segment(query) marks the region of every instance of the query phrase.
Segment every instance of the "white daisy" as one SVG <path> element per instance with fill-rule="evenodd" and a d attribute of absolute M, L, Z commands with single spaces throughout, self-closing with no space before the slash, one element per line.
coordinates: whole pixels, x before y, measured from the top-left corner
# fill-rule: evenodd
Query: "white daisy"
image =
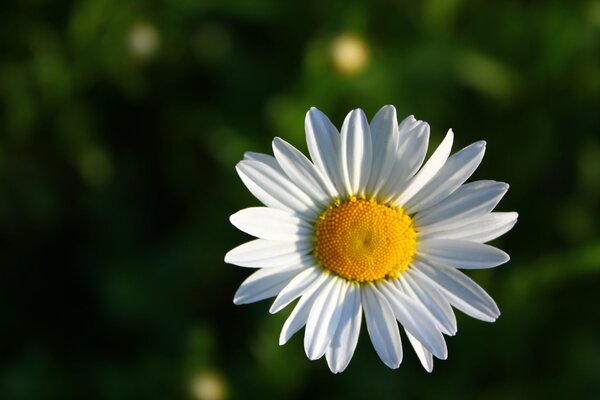
<path fill-rule="evenodd" d="M 356 109 L 348 114 L 339 132 L 325 115 L 313 107 L 306 115 L 305 130 L 311 161 L 290 144 L 279 138 L 273 140 L 274 156 L 248 152 L 236 168 L 245 186 L 266 206 L 243 209 L 229 218 L 238 229 L 258 238 L 233 249 L 225 257 L 225 262 L 258 270 L 242 283 L 234 298 L 234 304 L 245 304 L 276 296 L 269 312 L 275 313 L 300 298 L 282 328 L 279 343 L 284 344 L 305 325 L 304 345 L 307 356 L 312 360 L 325 356 L 331 372 L 338 373 L 346 368 L 355 350 L 364 313 L 367 330 L 377 354 L 388 367 L 398 368 L 403 356 L 398 321 L 425 369 L 431 372 L 434 356 L 442 360 L 448 356 L 443 334 L 455 335 L 457 328 L 452 306 L 477 319 L 492 322 L 499 316 L 498 306 L 485 291 L 458 269 L 493 268 L 510 260 L 505 252 L 485 244 L 510 230 L 517 220 L 517 212 L 491 212 L 509 188 L 507 184 L 486 180 L 464 184 L 482 160 L 486 142 L 476 142 L 449 157 L 453 138 L 451 130 L 423 166 L 429 138 L 429 125 L 410 116 L 398 124 L 394 106 L 384 106 L 369 124 L 362 110 Z"/>

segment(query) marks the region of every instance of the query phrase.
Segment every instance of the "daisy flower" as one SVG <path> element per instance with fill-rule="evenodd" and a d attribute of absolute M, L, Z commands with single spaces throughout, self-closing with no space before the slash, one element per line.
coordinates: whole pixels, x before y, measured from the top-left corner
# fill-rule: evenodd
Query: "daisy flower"
<path fill-rule="evenodd" d="M 347 115 L 339 132 L 326 116 L 314 107 L 308 111 L 304 122 L 310 159 L 283 139 L 273 139 L 274 156 L 249 152 L 235 168 L 246 187 L 265 206 L 247 208 L 232 215 L 229 221 L 239 229 L 257 238 L 228 251 L 224 261 L 238 266 L 258 269 L 243 282 L 235 295 L 234 304 L 250 303 L 276 296 L 269 311 L 275 314 L 299 298 L 283 327 L 278 341 L 282 345 L 304 326 L 304 346 L 307 357 L 312 360 L 325 356 L 332 373 L 342 372 L 348 365 L 356 348 L 363 317 L 374 349 L 388 367 L 397 368 L 403 359 L 400 326 L 425 369 L 432 371 L 434 358 L 447 359 L 447 349 L 443 335 L 454 335 L 458 329 L 452 306 L 477 319 L 493 323 L 500 314 L 494 300 L 479 286 L 458 269 L 492 268 L 507 262 L 509 257 L 505 252 L 484 243 L 497 238 L 512 228 L 519 216 L 514 212 L 491 212 L 509 188 L 506 183 L 484 180 L 464 184 L 481 162 L 485 149 L 485 141 L 475 142 L 450 156 L 454 133 L 450 129 L 439 146 L 424 164 L 429 138 L 429 125 L 410 116 L 398 124 L 394 106 L 384 106 L 369 123 L 361 109 L 354 110 Z"/>

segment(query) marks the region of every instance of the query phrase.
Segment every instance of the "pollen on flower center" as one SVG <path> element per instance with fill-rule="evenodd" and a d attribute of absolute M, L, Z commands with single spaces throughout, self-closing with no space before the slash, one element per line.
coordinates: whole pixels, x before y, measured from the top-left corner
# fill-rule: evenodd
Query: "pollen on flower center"
<path fill-rule="evenodd" d="M 348 280 L 361 282 L 377 280 L 388 277 L 396 277 L 407 268 L 414 255 L 416 246 L 416 235 L 411 218 L 401 208 L 394 208 L 378 203 L 374 200 L 353 197 L 344 202 L 337 202 L 321 214 L 315 225 L 316 241 L 314 255 L 322 267 Z"/>

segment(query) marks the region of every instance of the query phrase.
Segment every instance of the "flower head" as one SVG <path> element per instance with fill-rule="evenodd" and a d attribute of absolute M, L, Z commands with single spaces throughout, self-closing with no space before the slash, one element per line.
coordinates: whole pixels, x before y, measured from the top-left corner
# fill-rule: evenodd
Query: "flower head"
<path fill-rule="evenodd" d="M 410 116 L 398 124 L 394 107 L 385 105 L 369 123 L 361 109 L 348 114 L 339 132 L 325 115 L 313 107 L 307 114 L 305 127 L 310 159 L 282 139 L 274 138 L 273 156 L 248 152 L 236 168 L 245 186 L 266 206 L 243 209 L 229 218 L 238 229 L 259 238 L 232 249 L 225 257 L 226 262 L 244 267 L 259 268 L 239 288 L 234 299 L 235 304 L 249 303 L 276 296 L 269 312 L 276 313 L 299 298 L 281 331 L 280 344 L 284 344 L 305 325 L 304 346 L 309 359 L 318 359 L 324 355 L 332 372 L 341 372 L 347 367 L 356 347 L 363 315 L 370 338 L 378 355 L 388 367 L 397 368 L 403 359 L 399 322 L 426 371 L 433 370 L 433 358 L 446 359 L 447 350 L 443 334 L 454 335 L 457 329 L 454 307 L 477 319 L 493 322 L 500 315 L 493 298 L 458 269 L 493 268 L 510 260 L 506 253 L 485 243 L 509 231 L 517 220 L 517 212 L 491 212 L 509 188 L 507 184 L 488 180 L 464 184 L 482 161 L 486 142 L 476 142 L 450 156 L 453 134 L 451 130 L 424 165 L 429 138 L 429 125 Z"/>

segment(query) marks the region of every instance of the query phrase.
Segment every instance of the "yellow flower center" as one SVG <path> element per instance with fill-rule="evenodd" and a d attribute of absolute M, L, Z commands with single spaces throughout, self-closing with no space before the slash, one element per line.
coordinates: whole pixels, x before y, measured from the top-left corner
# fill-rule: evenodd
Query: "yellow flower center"
<path fill-rule="evenodd" d="M 416 235 L 411 218 L 400 208 L 393 208 L 367 199 L 352 197 L 344 202 L 339 201 L 322 213 L 316 223 L 315 228 L 316 241 L 314 255 L 322 267 L 348 280 L 357 282 L 374 281 L 389 277 L 395 278 L 407 268 L 414 255 L 416 246 Z"/>

